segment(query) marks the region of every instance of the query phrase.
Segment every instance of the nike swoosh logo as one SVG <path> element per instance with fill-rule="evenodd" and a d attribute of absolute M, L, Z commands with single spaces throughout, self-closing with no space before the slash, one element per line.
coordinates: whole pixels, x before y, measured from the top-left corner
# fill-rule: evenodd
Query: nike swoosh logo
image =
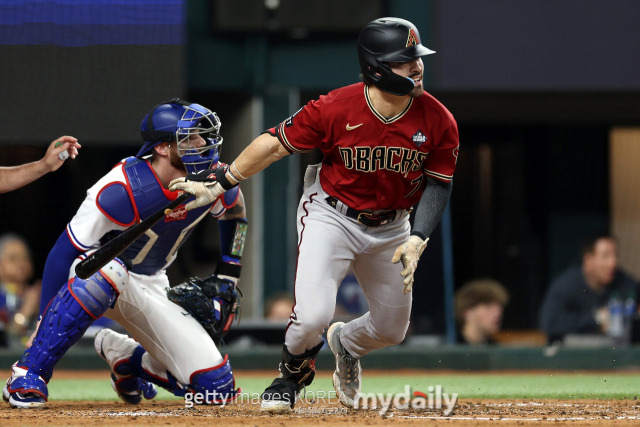
<path fill-rule="evenodd" d="M 359 125 L 351 126 L 347 123 L 346 128 L 347 131 L 350 131 L 359 127 L 363 125 L 363 123 L 357 124 Z"/>

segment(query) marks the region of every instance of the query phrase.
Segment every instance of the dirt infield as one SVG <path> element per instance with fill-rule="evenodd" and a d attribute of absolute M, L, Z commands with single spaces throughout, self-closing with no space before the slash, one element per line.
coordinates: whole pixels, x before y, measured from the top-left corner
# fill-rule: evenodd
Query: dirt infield
<path fill-rule="evenodd" d="M 435 423 L 443 425 L 463 426 L 482 425 L 519 426 L 535 424 L 584 426 L 611 425 L 619 426 L 636 425 L 640 422 L 640 401 L 631 399 L 611 401 L 595 400 L 535 400 L 529 399 L 507 400 L 461 399 L 452 414 L 443 417 L 442 411 L 423 409 L 391 410 L 383 415 L 377 410 L 348 410 L 338 404 L 330 405 L 317 403 L 301 402 L 291 415 L 263 415 L 255 402 L 232 404 L 224 407 L 206 406 L 194 406 L 187 409 L 182 401 L 146 401 L 138 406 L 129 406 L 116 399 L 112 401 L 51 401 L 45 410 L 22 410 L 10 408 L 8 404 L 0 404 L 0 426 L 46 425 L 51 426 L 136 426 L 184 425 L 189 426 L 220 425 L 225 426 L 288 426 L 374 426 L 394 424 L 410 426 L 416 426 Z M 80 378 L 80 372 L 69 373 L 61 371 L 56 373 L 57 378 L 67 377 Z M 82 374 L 88 378 L 105 377 L 105 372 L 89 372 Z"/>
<path fill-rule="evenodd" d="M 376 410 L 347 410 L 340 407 L 305 406 L 303 412 L 295 412 L 289 415 L 262 415 L 257 405 L 244 404 L 221 407 L 200 406 L 187 409 L 179 402 L 146 402 L 138 406 L 127 406 L 120 402 L 52 402 L 44 410 L 24 410 L 12 409 L 6 404 L 0 410 L 0 426 L 44 425 L 51 426 L 115 426 L 124 425 L 157 426 L 176 425 L 197 426 L 212 425 L 235 426 L 273 426 L 294 425 L 298 427 L 323 425 L 332 426 L 376 426 L 394 424 L 406 426 L 417 426 L 432 423 L 459 426 L 483 425 L 520 426 L 536 423 L 556 426 L 560 424 L 587 426 L 607 425 L 624 426 L 638 425 L 640 417 L 640 408 L 636 401 L 625 401 L 612 403 L 599 401 L 517 401 L 503 400 L 497 401 L 481 400 L 462 401 L 458 405 L 453 414 L 447 417 L 432 411 L 393 411 L 382 417 Z"/>

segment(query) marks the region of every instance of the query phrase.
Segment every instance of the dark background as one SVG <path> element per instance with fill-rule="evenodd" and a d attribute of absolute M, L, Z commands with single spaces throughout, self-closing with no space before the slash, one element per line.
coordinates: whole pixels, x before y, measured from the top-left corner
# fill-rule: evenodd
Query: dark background
<path fill-rule="evenodd" d="M 138 125 L 149 107 L 178 95 L 210 107 L 222 117 L 226 153 L 248 144 L 224 132 L 248 103 L 257 98 L 264 102 L 264 127 L 270 127 L 319 94 L 359 80 L 355 44 L 358 29 L 372 17 L 388 15 L 408 18 L 418 26 L 424 44 L 438 53 L 425 58 L 425 87 L 449 108 L 459 123 L 461 146 L 451 205 L 455 288 L 472 278 L 489 275 L 504 283 L 513 298 L 505 314 L 505 328 L 535 329 L 538 306 L 551 277 L 577 258 L 578 243 L 585 234 L 610 227 L 608 135 L 612 127 L 640 125 L 640 50 L 636 18 L 640 13 L 640 4 L 634 1 L 482 1 L 281 1 L 279 10 L 267 10 L 261 0 L 172 2 L 184 5 L 182 33 L 178 40 L 117 42 L 76 47 L 49 41 L 29 45 L 6 37 L 9 31 L 32 31 L 21 26 L 0 29 L 0 87 L 2 95 L 0 165 L 7 166 L 40 159 L 47 143 L 60 134 L 73 134 L 83 142 L 81 158 L 13 193 L 0 195 L 0 234 L 9 231 L 20 233 L 32 244 L 37 270 L 41 272 L 47 253 L 84 197 L 85 190 L 122 158 L 136 153 L 139 146 Z M 284 164 L 265 170 L 264 229 L 250 231 L 264 233 L 264 297 L 292 288 L 292 260 L 285 256 L 296 227 L 281 213 L 296 207 L 283 199 L 284 188 L 300 174 L 313 155 L 298 158 L 296 175 Z M 439 230 L 432 237 L 417 274 L 413 328 L 416 333 L 443 333 L 445 321 L 441 237 Z M 189 274 L 191 264 L 215 256 L 217 249 L 208 235 L 195 232 L 175 267 L 179 276 Z M 62 16 L 58 30 L 77 31 Z M 162 24 L 147 29 L 162 34 Z"/>

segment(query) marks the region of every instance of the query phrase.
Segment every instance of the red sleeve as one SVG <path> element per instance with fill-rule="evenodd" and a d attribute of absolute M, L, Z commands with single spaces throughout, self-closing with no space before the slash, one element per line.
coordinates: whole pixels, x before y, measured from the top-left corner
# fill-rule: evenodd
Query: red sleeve
<path fill-rule="evenodd" d="M 452 180 L 455 171 L 459 147 L 459 138 L 457 124 L 451 114 L 447 112 L 448 113 L 443 120 L 444 128 L 436 149 L 430 152 L 423 166 L 424 173 L 428 176 L 443 181 L 448 182 Z"/>
<path fill-rule="evenodd" d="M 326 137 L 326 132 L 322 123 L 322 117 L 320 112 L 323 96 L 320 99 L 311 101 L 286 120 L 274 128 L 270 129 L 269 132 L 275 135 L 287 150 L 291 153 L 295 153 L 309 151 L 315 148 L 319 148 Z"/>

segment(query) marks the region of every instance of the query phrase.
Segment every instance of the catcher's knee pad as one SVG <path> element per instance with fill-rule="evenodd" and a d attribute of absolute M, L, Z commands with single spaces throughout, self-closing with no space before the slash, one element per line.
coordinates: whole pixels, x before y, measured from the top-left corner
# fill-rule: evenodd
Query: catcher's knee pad
<path fill-rule="evenodd" d="M 279 367 L 281 373 L 284 379 L 297 383 L 301 387 L 312 384 L 315 374 L 315 361 L 318 354 L 324 343 L 321 341 L 318 345 L 300 355 L 293 355 L 289 352 L 287 347 L 283 344 L 282 356 L 282 360 Z"/>
<path fill-rule="evenodd" d="M 123 263 L 116 258 L 108 263 L 88 279 L 82 279 L 76 276 L 70 283 L 71 292 L 86 312 L 96 319 L 102 315 L 115 301 L 118 295 L 125 290 L 129 280 L 128 272 Z"/>
<path fill-rule="evenodd" d="M 237 394 L 235 387 L 235 382 L 230 364 L 227 355 L 220 365 L 193 373 L 190 378 L 190 384 L 187 388 L 193 393 L 191 397 L 196 403 L 217 404 L 222 404 L 234 400 Z M 186 399 L 189 393 L 185 394 Z"/>

